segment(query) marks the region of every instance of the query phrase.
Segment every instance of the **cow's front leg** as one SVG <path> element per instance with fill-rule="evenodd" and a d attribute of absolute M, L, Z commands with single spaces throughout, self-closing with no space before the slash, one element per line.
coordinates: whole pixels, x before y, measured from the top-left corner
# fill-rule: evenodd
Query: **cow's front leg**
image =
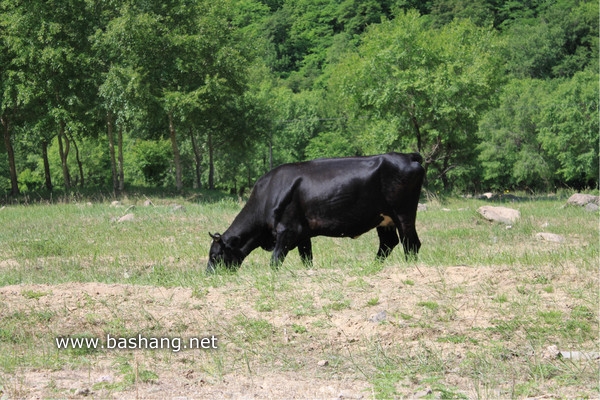
<path fill-rule="evenodd" d="M 313 259 L 312 248 L 312 244 L 310 238 L 299 243 L 298 248 L 298 249 L 301 259 L 305 266 L 312 266 Z"/>
<path fill-rule="evenodd" d="M 385 259 L 400 242 L 398 235 L 394 226 L 390 226 L 386 227 L 377 227 L 377 231 L 380 241 L 379 248 L 377 254 L 377 259 L 381 261 Z"/>
<path fill-rule="evenodd" d="M 277 229 L 275 248 L 272 255 L 271 262 L 271 266 L 277 268 L 282 264 L 285 258 L 290 250 L 297 246 L 298 242 L 298 233 L 285 227 L 281 227 Z"/>

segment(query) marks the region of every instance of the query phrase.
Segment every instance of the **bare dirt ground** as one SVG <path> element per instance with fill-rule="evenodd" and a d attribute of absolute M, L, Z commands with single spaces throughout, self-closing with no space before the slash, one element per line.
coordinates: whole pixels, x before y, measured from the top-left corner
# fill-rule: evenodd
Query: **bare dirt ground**
<path fill-rule="evenodd" d="M 576 305 L 568 294 L 570 282 L 582 280 L 577 269 L 566 266 L 560 272 L 551 266 L 527 272 L 529 285 L 523 286 L 524 277 L 510 267 L 481 267 L 459 266 L 439 268 L 404 266 L 386 268 L 374 275 L 359 277 L 345 276 L 341 282 L 333 270 L 303 270 L 293 278 L 294 287 L 275 287 L 271 292 L 242 282 L 200 290 L 138 286 L 121 284 L 75 283 L 55 285 L 21 285 L 0 287 L 0 316 L 28 313 L 47 316 L 46 321 L 29 327 L 45 360 L 60 359 L 53 368 L 47 360 L 39 367 L 18 367 L 14 374 L 5 376 L 2 398 L 161 398 L 195 399 L 212 398 L 372 398 L 374 394 L 369 378 L 374 374 L 377 355 L 401 343 L 407 355 L 412 354 L 417 358 L 426 350 L 435 353 L 447 365 L 440 370 L 445 385 L 470 398 L 482 396 L 475 379 L 466 375 L 459 363 L 490 339 L 488 328 L 513 314 L 509 307 L 527 291 L 534 299 L 536 310 L 552 309 L 568 313 Z M 53 337 L 85 334 L 103 339 L 107 334 L 137 336 L 202 337 L 214 335 L 218 338 L 218 350 L 101 350 L 79 354 L 56 349 Z M 531 349 L 524 343 L 513 343 L 511 356 L 523 360 L 542 357 L 531 353 L 556 343 L 540 344 L 539 349 Z M 408 397 L 422 396 L 423 383 L 399 380 L 396 385 L 399 392 Z M 558 397 L 589 390 L 583 387 L 566 387 L 562 389 L 550 388 L 540 396 Z M 550 277 L 554 290 L 544 290 L 544 282 L 536 283 L 538 273 Z M 485 397 L 498 397 L 495 388 L 488 388 Z M 469 340 L 438 340 L 466 336 Z M 523 313 L 528 311 L 527 304 L 523 304 Z M 272 306 L 260 307 L 265 301 Z M 508 301 L 497 301 L 500 295 Z M 520 367 L 512 367 L 517 375 Z"/>

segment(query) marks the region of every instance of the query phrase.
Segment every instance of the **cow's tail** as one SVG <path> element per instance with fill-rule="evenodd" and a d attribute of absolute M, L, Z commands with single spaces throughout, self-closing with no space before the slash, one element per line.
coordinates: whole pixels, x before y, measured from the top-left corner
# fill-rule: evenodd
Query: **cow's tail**
<path fill-rule="evenodd" d="M 419 154 L 421 153 L 414 152 L 416 153 L 411 153 L 410 152 L 409 157 L 412 162 L 417 162 L 421 164 L 423 163 L 423 157 Z"/>

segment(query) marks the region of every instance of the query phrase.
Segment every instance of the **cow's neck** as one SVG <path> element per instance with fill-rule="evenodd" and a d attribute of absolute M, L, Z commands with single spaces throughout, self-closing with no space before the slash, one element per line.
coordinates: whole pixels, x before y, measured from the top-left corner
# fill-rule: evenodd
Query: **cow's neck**
<path fill-rule="evenodd" d="M 237 238 L 238 243 L 235 249 L 240 251 L 244 258 L 260 245 L 260 239 L 262 235 L 261 227 L 256 223 L 255 218 L 244 210 L 235 218 L 235 219 L 230 227 L 224 232 L 223 236 L 225 240 L 230 242 Z"/>

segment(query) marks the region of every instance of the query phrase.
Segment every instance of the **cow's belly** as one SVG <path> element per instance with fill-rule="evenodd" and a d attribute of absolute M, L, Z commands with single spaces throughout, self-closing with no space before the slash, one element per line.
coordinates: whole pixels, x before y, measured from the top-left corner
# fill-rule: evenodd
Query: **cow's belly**
<path fill-rule="evenodd" d="M 345 214 L 337 216 L 311 216 L 307 217 L 307 222 L 312 236 L 350 237 L 355 238 L 378 226 L 385 227 L 390 227 L 394 226 L 392 219 L 389 215 L 383 213 L 379 213 L 368 215 L 363 214 Z"/>

